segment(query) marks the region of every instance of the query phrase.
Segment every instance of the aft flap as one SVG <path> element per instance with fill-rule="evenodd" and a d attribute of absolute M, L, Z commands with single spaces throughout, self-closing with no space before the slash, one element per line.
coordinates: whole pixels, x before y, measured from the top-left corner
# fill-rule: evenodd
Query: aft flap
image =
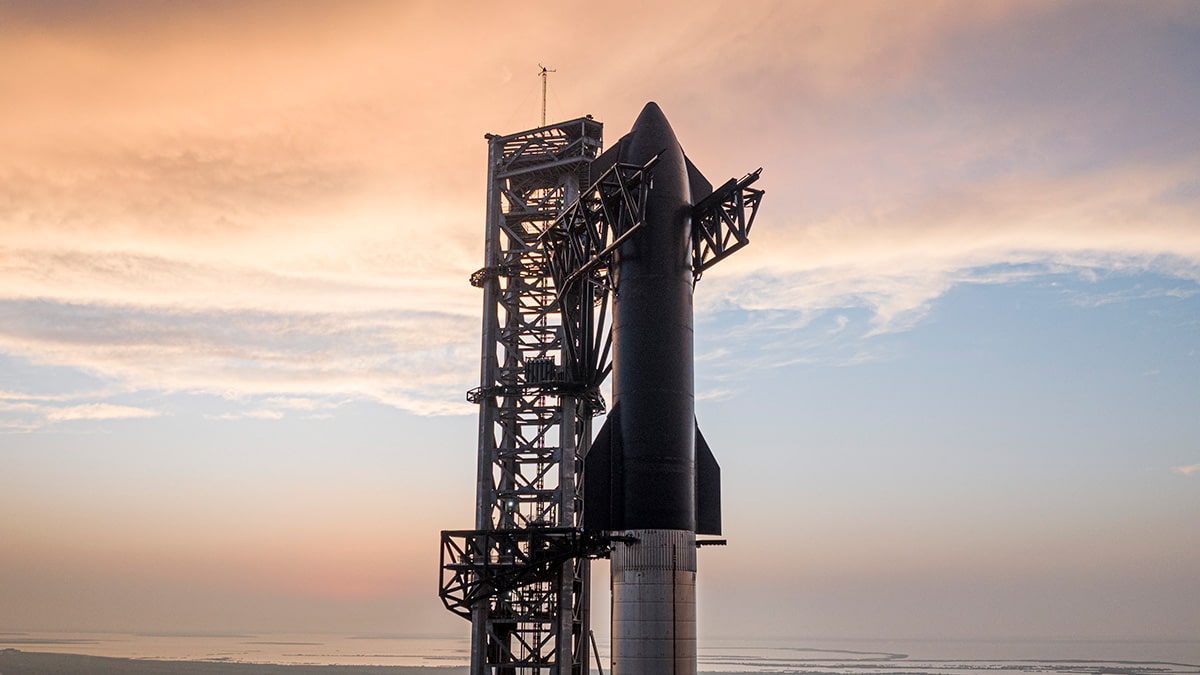
<path fill-rule="evenodd" d="M 696 533 L 706 535 L 721 535 L 721 528 L 720 468 L 697 424 L 695 433 L 696 483 Z"/>
<path fill-rule="evenodd" d="M 696 204 L 711 194 L 713 190 L 711 184 L 685 154 L 685 161 L 687 170 L 691 200 L 691 204 Z"/>
<path fill-rule="evenodd" d="M 620 154 L 625 143 L 626 137 L 622 137 L 618 142 L 604 152 L 590 163 L 589 168 L 589 187 L 593 184 L 609 169 L 619 161 Z"/>
<path fill-rule="evenodd" d="M 619 479 L 614 483 L 614 477 L 620 478 L 622 457 L 618 422 L 620 405 L 614 407 L 592 442 L 584 459 L 583 476 L 583 506 L 581 522 L 583 529 L 591 531 L 608 531 L 620 529 L 623 523 L 622 515 L 614 513 L 614 506 L 623 504 Z"/>

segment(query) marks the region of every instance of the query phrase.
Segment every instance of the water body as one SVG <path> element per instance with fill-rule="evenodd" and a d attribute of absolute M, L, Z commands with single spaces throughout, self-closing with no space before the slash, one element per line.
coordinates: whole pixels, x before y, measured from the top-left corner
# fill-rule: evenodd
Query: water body
<path fill-rule="evenodd" d="M 1074 675 L 1200 675 L 1200 640 L 1146 641 L 845 640 L 832 638 L 816 640 L 704 640 L 700 646 L 699 667 L 705 673 L 811 673 L 815 675 L 999 675 L 1032 673 Z M 0 649 L 139 659 L 291 665 L 357 665 L 419 667 L 467 666 L 469 661 L 468 638 L 425 638 L 385 635 L 271 634 L 185 634 L 0 632 Z M 601 644 L 601 657 L 607 673 L 608 657 L 606 646 Z"/>
<path fill-rule="evenodd" d="M 140 659 L 278 664 L 283 665 L 377 665 L 433 667 L 465 665 L 469 663 L 469 639 L 437 638 L 430 639 L 393 636 L 308 634 L 199 634 L 177 633 L 51 633 L 43 632 L 13 633 L 0 633 L 0 649 L 13 648 L 25 651 Z"/>

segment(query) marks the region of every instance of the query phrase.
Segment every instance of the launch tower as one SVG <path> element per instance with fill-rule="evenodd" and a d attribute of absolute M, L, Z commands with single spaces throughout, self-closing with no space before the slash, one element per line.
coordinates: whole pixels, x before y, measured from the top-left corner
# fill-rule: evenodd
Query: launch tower
<path fill-rule="evenodd" d="M 694 550 L 695 535 L 720 532 L 719 471 L 691 416 L 685 420 L 687 431 L 667 445 L 679 446 L 671 480 L 688 494 L 668 503 L 628 494 L 656 484 L 657 446 L 639 448 L 638 420 L 653 418 L 638 402 L 653 394 L 658 379 L 673 377 L 661 364 L 638 363 L 638 354 L 663 351 L 654 330 L 645 330 L 661 301 L 635 301 L 637 278 L 647 276 L 644 251 L 682 262 L 684 278 L 669 306 L 681 308 L 671 321 L 686 334 L 686 359 L 668 359 L 679 367 L 681 381 L 691 382 L 691 286 L 703 271 L 745 244 L 763 191 L 751 188 L 758 171 L 713 189 L 684 156 L 657 105 L 649 104 L 631 133 L 602 156 L 602 125 L 589 116 L 504 136 L 488 134 L 488 172 L 484 267 L 471 275 L 471 284 L 484 290 L 481 383 L 466 396 L 480 407 L 475 529 L 442 532 L 440 595 L 448 609 L 472 621 L 471 675 L 587 675 L 589 668 L 589 558 L 613 556 L 615 561 L 659 560 L 649 547 L 662 526 L 684 535 L 667 537 Z M 614 673 L 636 675 L 683 654 L 675 673 L 695 673 L 694 594 L 690 627 L 658 637 L 639 638 L 640 625 L 627 621 L 618 628 L 619 607 L 614 610 Z M 599 388 L 614 368 L 614 350 L 623 353 L 626 371 L 656 373 L 643 387 L 627 374 L 625 423 L 614 427 L 616 408 L 597 438 L 602 445 L 592 452 L 592 419 L 607 411 Z M 614 290 L 622 269 L 629 279 L 624 312 L 633 327 L 623 339 L 613 328 Z M 652 588 L 617 580 L 635 614 L 653 615 Z M 667 228 L 681 229 L 680 250 L 664 253 L 658 242 Z M 683 416 L 693 415 L 690 389 L 668 406 Z M 695 576 L 694 552 L 666 558 L 692 560 L 691 569 L 664 573 Z M 668 162 L 659 182 L 674 188 L 655 188 L 655 169 L 661 158 Z M 660 512 L 685 515 L 663 525 L 655 519 Z M 678 470 L 692 472 L 680 484 Z"/>

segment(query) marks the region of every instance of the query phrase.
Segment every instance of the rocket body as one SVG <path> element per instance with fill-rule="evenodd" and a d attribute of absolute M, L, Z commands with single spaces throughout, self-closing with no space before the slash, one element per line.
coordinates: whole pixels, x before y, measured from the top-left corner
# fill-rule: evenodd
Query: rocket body
<path fill-rule="evenodd" d="M 613 161 L 641 165 L 658 155 L 648 191 L 643 226 L 618 247 L 613 259 L 613 408 L 584 461 L 584 528 L 618 533 L 612 552 L 612 670 L 614 675 L 694 675 L 696 671 L 696 533 L 720 534 L 719 469 L 697 428 L 694 407 L 692 227 L 692 204 L 712 191 L 710 184 L 691 166 L 660 108 L 652 102 L 645 107 L 628 135 L 596 161 L 602 166 Z"/>
<path fill-rule="evenodd" d="M 651 102 L 640 115 L 621 150 L 620 161 L 640 165 L 659 154 L 646 204 L 645 227 L 621 246 L 614 256 L 613 385 L 614 406 L 622 408 L 617 421 L 623 446 L 622 505 L 626 527 L 695 531 L 693 314 L 691 258 L 691 201 L 683 152 L 661 110 Z"/>

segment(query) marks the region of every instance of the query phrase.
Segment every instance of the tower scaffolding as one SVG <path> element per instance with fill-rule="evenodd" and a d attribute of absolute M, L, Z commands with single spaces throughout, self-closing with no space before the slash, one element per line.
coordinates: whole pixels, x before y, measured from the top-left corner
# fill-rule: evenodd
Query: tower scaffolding
<path fill-rule="evenodd" d="M 586 117 L 505 136 L 489 135 L 485 265 L 470 278 L 484 293 L 480 387 L 468 393 L 468 399 L 479 404 L 479 444 L 475 532 L 447 532 L 443 537 L 443 589 L 470 586 L 477 591 L 451 608 L 472 621 L 471 674 L 476 675 L 509 675 L 541 673 L 588 675 L 588 558 L 576 556 L 577 545 L 572 542 L 561 557 L 531 578 L 503 585 L 489 581 L 506 573 L 529 574 L 528 556 L 546 557 L 546 549 L 578 535 L 581 498 L 579 472 L 591 435 L 591 418 L 604 410 L 595 378 L 580 372 L 577 347 L 569 350 L 563 335 L 596 334 L 590 302 L 574 330 L 564 327 L 552 278 L 546 274 L 546 254 L 536 241 L 589 182 L 589 166 L 602 146 L 602 124 Z"/>

